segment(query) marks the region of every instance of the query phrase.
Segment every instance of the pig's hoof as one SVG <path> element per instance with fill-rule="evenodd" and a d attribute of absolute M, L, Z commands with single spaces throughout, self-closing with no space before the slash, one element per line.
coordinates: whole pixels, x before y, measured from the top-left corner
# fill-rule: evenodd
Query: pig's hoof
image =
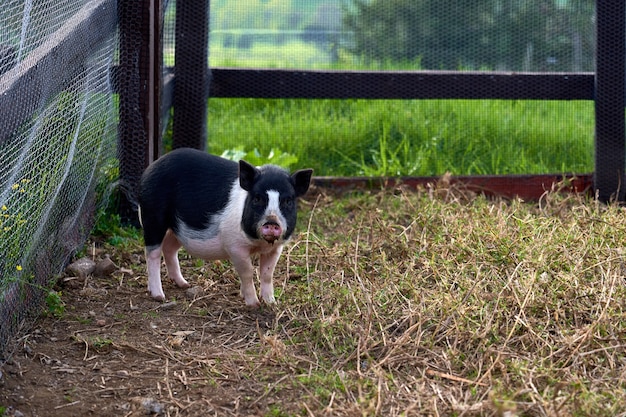
<path fill-rule="evenodd" d="M 249 301 L 247 299 L 245 302 L 248 307 L 253 308 L 255 309 L 260 307 L 261 305 L 260 301 L 258 299 L 254 299 Z"/>
<path fill-rule="evenodd" d="M 268 297 L 263 297 L 263 300 L 265 304 L 272 305 L 276 303 L 274 296 L 266 296 Z"/>
<path fill-rule="evenodd" d="M 165 301 L 165 297 L 164 293 L 158 293 L 156 294 L 150 293 L 152 298 L 157 301 Z"/>
<path fill-rule="evenodd" d="M 172 279 L 177 286 L 184 289 L 188 288 L 191 286 L 188 281 L 187 281 L 181 276 L 179 277 L 172 277 Z"/>

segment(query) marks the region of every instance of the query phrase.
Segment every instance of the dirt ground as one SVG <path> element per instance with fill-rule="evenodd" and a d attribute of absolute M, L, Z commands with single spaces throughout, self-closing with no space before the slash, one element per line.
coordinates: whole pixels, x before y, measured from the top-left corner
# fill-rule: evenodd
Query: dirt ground
<path fill-rule="evenodd" d="M 106 225 L 107 236 L 94 235 L 81 256 L 99 263 L 113 262 L 109 272 L 89 274 L 65 271 L 34 326 L 27 326 L 16 338 L 9 361 L 0 364 L 0 408 L 6 416 L 305 416 L 580 416 L 613 416 L 626 414 L 626 355 L 625 268 L 626 238 L 623 208 L 599 205 L 580 196 L 546 195 L 539 204 L 486 199 L 455 189 L 439 188 L 416 193 L 401 190 L 340 196 L 314 192 L 301 201 L 296 234 L 281 256 L 275 275 L 276 306 L 250 310 L 239 296 L 239 280 L 229 262 L 204 262 L 181 254 L 181 269 L 193 288 L 177 289 L 162 270 L 166 302 L 156 302 L 147 295 L 144 254 L 139 233 Z"/>
<path fill-rule="evenodd" d="M 281 380 L 292 377 L 286 369 L 276 365 L 271 333 L 285 317 L 277 316 L 272 308 L 264 307 L 258 310 L 247 308 L 238 294 L 239 280 L 228 265 L 185 259 L 180 263 L 195 286 L 190 292 L 177 288 L 167 277 L 163 281 L 168 303 L 154 302 L 146 292 L 142 249 L 102 251 L 94 243 L 92 256 L 97 260 L 109 255 L 118 268 L 106 277 L 75 277 L 67 272 L 61 279 L 60 290 L 64 310 L 60 315 L 49 312 L 19 338 L 15 354 L 1 369 L 0 404 L 7 408 L 6 415 L 45 416 L 234 415 L 266 415 L 276 400 L 281 402 L 280 410 L 289 409 L 284 405 L 296 401 L 287 390 L 268 396 L 268 379 Z M 263 378 L 255 378 L 255 368 L 264 366 Z M 277 268 L 277 277 L 283 276 L 284 261 Z"/>

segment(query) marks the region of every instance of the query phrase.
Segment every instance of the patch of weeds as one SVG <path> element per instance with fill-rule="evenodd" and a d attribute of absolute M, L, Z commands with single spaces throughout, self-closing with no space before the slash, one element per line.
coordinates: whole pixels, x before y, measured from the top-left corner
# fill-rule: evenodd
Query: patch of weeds
<path fill-rule="evenodd" d="M 205 308 L 199 308 L 194 311 L 194 313 L 197 315 L 201 317 L 207 317 L 209 314 L 209 310 Z"/>
<path fill-rule="evenodd" d="M 119 214 L 115 213 L 100 212 L 92 234 L 93 237 L 101 239 L 112 246 L 120 248 L 128 248 L 135 245 L 141 241 L 142 235 L 141 229 L 126 225 L 124 225 Z"/>
<path fill-rule="evenodd" d="M 80 324 L 85 325 L 91 324 L 93 321 L 94 320 L 90 317 L 82 317 L 78 316 L 77 318 L 76 316 L 76 322 L 77 320 Z"/>
<path fill-rule="evenodd" d="M 49 290 L 45 298 L 47 308 L 45 313 L 54 317 L 58 318 L 62 317 L 65 312 L 65 304 L 61 297 L 63 293 L 52 290 Z"/>
<path fill-rule="evenodd" d="M 268 411 L 265 415 L 265 416 L 270 417 L 286 417 L 290 415 L 289 413 L 282 411 L 282 410 L 280 406 L 281 405 L 273 404 L 268 407 Z"/>
<path fill-rule="evenodd" d="M 94 348 L 98 349 L 102 349 L 107 347 L 112 346 L 113 342 L 112 340 L 106 338 L 102 338 L 98 336 L 96 336 L 96 337 L 92 339 L 91 343 Z"/>
<path fill-rule="evenodd" d="M 305 375 L 301 375 L 297 377 L 297 381 L 308 388 L 320 402 L 325 403 L 329 400 L 334 392 L 345 394 L 347 390 L 345 385 L 340 377 L 336 372 L 328 373 L 318 372 L 320 373 L 313 373 Z"/>
<path fill-rule="evenodd" d="M 357 161 L 344 154 L 341 154 L 349 168 L 356 169 L 358 174 L 370 177 L 411 175 L 415 175 L 420 166 L 419 161 L 415 159 L 415 150 L 413 149 L 408 137 L 404 136 L 395 145 L 390 138 L 389 126 L 385 125 L 382 133 L 378 141 L 378 149 L 372 148 L 368 150 L 369 155 L 361 154 L 361 161 Z"/>
<path fill-rule="evenodd" d="M 271 149 L 267 155 L 263 155 L 257 148 L 251 151 L 245 151 L 243 147 L 235 147 L 237 148 L 227 150 L 222 153 L 221 157 L 234 161 L 245 160 L 253 165 L 258 166 L 266 164 L 271 164 L 283 167 L 288 169 L 298 163 L 298 157 L 292 154 L 284 152 L 278 149 Z"/>
<path fill-rule="evenodd" d="M 143 313 L 143 317 L 144 319 L 151 318 L 155 318 L 159 317 L 159 313 L 156 311 L 149 311 Z"/>

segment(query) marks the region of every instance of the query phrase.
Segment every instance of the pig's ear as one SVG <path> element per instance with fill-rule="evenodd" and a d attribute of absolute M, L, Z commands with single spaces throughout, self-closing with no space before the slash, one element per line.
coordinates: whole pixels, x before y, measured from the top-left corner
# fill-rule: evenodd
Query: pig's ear
<path fill-rule="evenodd" d="M 296 194 L 296 196 L 300 196 L 304 195 L 307 191 L 310 184 L 313 171 L 312 169 L 304 169 L 294 172 L 291 176 L 293 182 Z"/>
<path fill-rule="evenodd" d="M 239 160 L 239 180 L 241 188 L 247 191 L 251 190 L 256 178 L 259 173 L 258 169 L 244 160 Z"/>

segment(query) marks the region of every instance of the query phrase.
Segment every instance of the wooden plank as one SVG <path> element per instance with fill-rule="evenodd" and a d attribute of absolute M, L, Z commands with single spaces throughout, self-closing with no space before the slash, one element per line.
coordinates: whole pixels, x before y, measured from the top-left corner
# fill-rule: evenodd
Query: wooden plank
<path fill-rule="evenodd" d="M 517 198 L 530 201 L 538 201 L 547 191 L 556 190 L 572 193 L 587 193 L 591 191 L 593 180 L 591 174 L 575 175 L 519 175 L 497 176 L 453 176 L 443 182 L 441 177 L 402 177 L 398 178 L 392 177 L 387 178 L 373 177 L 314 177 L 314 183 L 315 187 L 329 188 L 340 191 L 361 190 L 378 190 L 402 186 L 414 190 L 427 187 L 441 188 L 451 186 L 492 197 Z"/>
<path fill-rule="evenodd" d="M 212 82 L 210 92 L 210 97 L 233 98 L 293 98 L 316 99 L 478 99 L 533 100 L 594 100 L 594 73 L 520 73 L 486 72 L 424 71 L 332 71 L 310 70 L 266 69 L 212 68 Z"/>
<path fill-rule="evenodd" d="M 110 38 L 116 27 L 116 2 L 112 0 L 95 0 L 86 4 L 60 28 L 21 62 L 0 77 L 0 126 L 0 143 L 6 141 L 15 130 L 53 97 L 64 89 L 85 67 L 85 62 L 93 51 L 97 50 L 102 43 Z"/>

